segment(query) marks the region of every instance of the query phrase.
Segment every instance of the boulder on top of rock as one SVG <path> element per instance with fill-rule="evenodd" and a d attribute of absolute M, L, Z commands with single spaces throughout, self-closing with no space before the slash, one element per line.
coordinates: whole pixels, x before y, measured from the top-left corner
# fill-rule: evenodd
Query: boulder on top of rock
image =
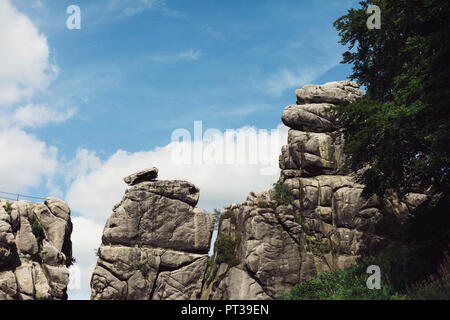
<path fill-rule="evenodd" d="M 301 89 L 295 91 L 297 98 L 297 104 L 320 103 L 329 103 L 339 105 L 346 105 L 354 101 L 363 96 L 363 92 L 359 89 L 359 85 L 357 83 L 350 81 L 338 81 L 336 82 L 330 82 L 323 85 L 306 85 Z"/>
<path fill-rule="evenodd" d="M 200 190 L 192 183 L 181 180 L 166 180 L 150 181 L 142 180 L 138 173 L 126 180 L 133 184 L 126 190 L 122 201 L 114 207 L 112 215 L 107 221 L 103 232 L 102 243 L 98 251 L 98 262 L 91 279 L 92 299 L 96 300 L 115 299 L 142 300 L 160 300 L 199 299 L 208 261 L 208 255 L 214 222 L 214 215 L 195 207 L 198 201 Z M 144 180 L 148 177 L 144 173 Z"/>
<path fill-rule="evenodd" d="M 158 175 L 158 170 L 155 166 L 151 168 L 145 169 L 132 174 L 128 176 L 123 179 L 125 183 L 131 186 L 142 182 L 149 181 L 153 181 L 157 179 Z"/>
<path fill-rule="evenodd" d="M 134 186 L 127 191 L 133 198 L 133 194 L 143 194 L 135 191 L 150 192 L 169 198 L 179 200 L 188 204 L 191 206 L 195 207 L 199 199 L 200 191 L 195 185 L 187 181 L 179 180 L 161 180 L 159 181 L 155 181 L 143 182 L 138 185 Z"/>

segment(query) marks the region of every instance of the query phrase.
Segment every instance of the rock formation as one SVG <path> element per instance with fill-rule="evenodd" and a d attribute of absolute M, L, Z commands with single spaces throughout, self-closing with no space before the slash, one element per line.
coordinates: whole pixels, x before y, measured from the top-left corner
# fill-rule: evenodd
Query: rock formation
<path fill-rule="evenodd" d="M 11 203 L 6 200 L 0 199 L 0 300 L 67 299 L 66 291 L 69 280 L 68 266 L 73 262 L 71 238 L 72 226 L 69 207 L 62 201 L 55 198 L 48 198 L 42 203 L 34 203 L 22 200 Z"/>
<path fill-rule="evenodd" d="M 279 292 L 288 290 L 301 281 L 308 280 L 320 273 L 337 268 L 344 268 L 356 262 L 359 257 L 377 252 L 389 244 L 389 239 L 380 234 L 377 226 L 383 217 L 380 201 L 375 196 L 365 200 L 361 195 L 364 186 L 357 183 L 354 173 L 344 170 L 343 141 L 338 120 L 329 109 L 334 105 L 346 105 L 363 96 L 356 83 L 349 81 L 328 83 L 324 85 L 308 85 L 296 91 L 297 104 L 286 107 L 281 120 L 289 127 L 288 144 L 281 149 L 280 161 L 281 175 L 275 188 L 267 192 L 251 193 L 244 203 L 230 205 L 223 213 L 219 227 L 214 256 L 210 261 L 202 293 L 202 299 L 274 299 Z M 423 201 L 425 196 L 420 194 L 409 194 L 402 203 L 394 195 L 386 201 L 384 208 L 402 219 L 408 216 L 410 210 Z"/>
<path fill-rule="evenodd" d="M 213 215 L 195 207 L 199 198 L 199 189 L 189 182 L 183 181 L 156 181 L 158 172 L 155 167 L 131 175 L 123 179 L 129 186 L 121 202 L 114 207 L 112 215 L 107 221 L 103 232 L 102 243 L 98 251 L 98 262 L 91 279 L 92 299 L 167 300 L 198 299 L 201 293 L 202 285 L 207 263 L 213 226 Z"/>

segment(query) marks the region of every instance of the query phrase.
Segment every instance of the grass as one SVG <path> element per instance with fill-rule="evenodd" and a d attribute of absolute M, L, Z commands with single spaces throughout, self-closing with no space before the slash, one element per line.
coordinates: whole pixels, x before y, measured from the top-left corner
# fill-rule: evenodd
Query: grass
<path fill-rule="evenodd" d="M 423 300 L 450 300 L 450 256 L 446 250 L 444 261 L 440 264 L 436 274 L 435 275 L 431 275 L 420 283 L 413 285 L 407 290 L 406 299 Z"/>
<path fill-rule="evenodd" d="M 357 264 L 343 270 L 335 270 L 323 273 L 308 281 L 302 282 L 295 286 L 288 292 L 282 292 L 278 294 L 278 299 L 285 300 L 450 300 L 450 256 L 445 251 L 444 259 L 440 264 L 437 272 L 428 276 L 425 280 L 411 284 L 411 280 L 412 274 L 399 273 L 400 269 L 392 267 L 394 262 L 393 256 L 400 255 L 400 260 L 403 254 L 397 250 L 387 254 L 361 261 Z M 366 272 L 368 265 L 376 265 L 380 266 L 381 274 L 381 288 L 370 290 L 366 287 L 366 282 L 370 275 Z M 414 268 L 414 265 L 410 265 L 409 268 Z"/>

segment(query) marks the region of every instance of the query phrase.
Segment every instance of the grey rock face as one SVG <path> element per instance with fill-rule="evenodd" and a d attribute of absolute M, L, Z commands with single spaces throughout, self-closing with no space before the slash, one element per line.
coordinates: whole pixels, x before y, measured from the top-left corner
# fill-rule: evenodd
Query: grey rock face
<path fill-rule="evenodd" d="M 92 293 L 91 298 L 97 300 L 107 299 L 156 300 L 196 299 L 200 297 L 203 279 L 205 273 L 213 226 L 213 216 L 205 211 L 195 207 L 199 197 L 199 189 L 189 182 L 176 180 L 174 181 L 145 181 L 132 185 L 126 192 L 121 202 L 115 207 L 111 216 L 106 223 L 102 239 L 102 244 L 98 251 L 99 258 L 91 280 Z"/>
<path fill-rule="evenodd" d="M 363 95 L 356 84 L 347 80 L 318 86 L 309 85 L 296 91 L 299 105 L 286 107 L 282 117 L 283 122 L 290 127 L 287 146 L 283 146 L 279 161 L 281 173 L 278 183 L 284 185 L 294 199 L 287 205 L 278 204 L 274 190 L 260 193 L 251 193 L 243 204 L 232 204 L 223 212 L 216 241 L 214 259 L 208 268 L 202 294 L 202 299 L 274 299 L 279 292 L 287 291 L 301 281 L 308 280 L 321 273 L 338 268 L 343 269 L 355 263 L 358 258 L 369 253 L 374 254 L 389 244 L 389 240 L 379 234 L 377 226 L 383 218 L 379 198 L 364 199 L 361 195 L 364 186 L 357 183 L 353 172 L 343 171 L 344 157 L 343 150 L 344 142 L 341 136 L 339 123 L 327 111 L 331 104 L 348 104 Z M 410 193 L 401 202 L 394 193 L 387 202 L 386 208 L 400 221 L 404 221 L 412 210 L 426 199 L 426 195 Z"/>
<path fill-rule="evenodd" d="M 343 146 L 343 142 L 338 132 L 330 133 L 324 133 L 306 132 L 290 129 L 288 135 L 288 145 L 282 147 L 279 163 L 282 170 L 301 170 L 303 176 L 312 176 L 320 174 L 331 174 L 342 173 L 342 169 L 344 164 Z"/>
<path fill-rule="evenodd" d="M 333 105 L 324 103 L 318 103 L 316 104 L 292 105 L 286 107 L 282 115 L 282 120 L 285 125 L 289 127 L 297 130 L 321 132 L 329 132 L 336 131 L 339 127 L 337 121 L 333 115 L 326 111 Z"/>
<path fill-rule="evenodd" d="M 320 103 L 326 103 L 338 105 L 346 105 L 363 96 L 358 84 L 351 81 L 338 81 L 336 82 L 330 82 L 323 85 L 306 85 L 301 89 L 295 91 L 297 98 L 297 104 Z"/>
<path fill-rule="evenodd" d="M 22 200 L 11 203 L 5 200 L 0 200 L 0 300 L 66 299 L 66 293 L 69 280 L 68 266 L 72 259 L 72 247 L 70 238 L 72 230 L 69 207 L 61 200 L 54 198 L 47 198 L 44 203 L 34 203 Z"/>
<path fill-rule="evenodd" d="M 130 175 L 126 177 L 123 179 L 125 183 L 129 185 L 133 185 L 146 181 L 152 181 L 157 179 L 158 175 L 158 169 L 155 167 L 147 169 L 146 169 Z"/>

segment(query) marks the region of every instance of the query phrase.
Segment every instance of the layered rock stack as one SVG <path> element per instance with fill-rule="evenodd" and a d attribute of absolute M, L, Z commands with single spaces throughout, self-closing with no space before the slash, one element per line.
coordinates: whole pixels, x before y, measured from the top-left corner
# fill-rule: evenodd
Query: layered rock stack
<path fill-rule="evenodd" d="M 0 300 L 22 300 L 67 299 L 66 293 L 69 280 L 69 272 L 68 267 L 73 263 L 71 238 L 72 226 L 69 207 L 62 201 L 55 198 L 47 198 L 44 203 L 34 203 L 23 200 L 12 202 L 0 199 Z"/>
<path fill-rule="evenodd" d="M 158 170 L 154 167 L 128 176 L 124 180 L 129 186 L 121 202 L 114 207 L 112 215 L 106 223 L 102 238 L 102 243 L 98 251 L 98 262 L 91 279 L 92 299 L 167 300 L 196 299 L 200 297 L 203 279 L 207 265 L 208 254 L 213 227 L 213 215 L 195 207 L 199 198 L 199 189 L 187 181 L 157 181 Z"/>
<path fill-rule="evenodd" d="M 383 217 L 379 200 L 375 197 L 364 199 L 361 195 L 364 186 L 355 182 L 354 174 L 344 170 L 343 142 L 339 122 L 330 111 L 333 105 L 346 105 L 363 96 L 356 83 L 349 81 L 327 83 L 323 85 L 308 85 L 296 91 L 297 104 L 286 107 L 281 120 L 289 127 L 288 144 L 282 148 L 280 159 L 281 176 L 275 189 L 260 193 L 251 193 L 244 203 L 231 205 L 223 213 L 219 228 L 218 240 L 215 245 L 215 254 L 208 270 L 202 294 L 202 299 L 273 299 L 280 292 L 289 290 L 301 281 L 308 280 L 320 273 L 337 268 L 344 268 L 356 262 L 360 256 L 376 253 L 390 241 L 378 233 L 377 225 Z M 388 200 L 384 209 L 398 216 L 405 216 L 423 199 L 424 195 L 410 194 L 404 204 L 394 197 Z"/>

